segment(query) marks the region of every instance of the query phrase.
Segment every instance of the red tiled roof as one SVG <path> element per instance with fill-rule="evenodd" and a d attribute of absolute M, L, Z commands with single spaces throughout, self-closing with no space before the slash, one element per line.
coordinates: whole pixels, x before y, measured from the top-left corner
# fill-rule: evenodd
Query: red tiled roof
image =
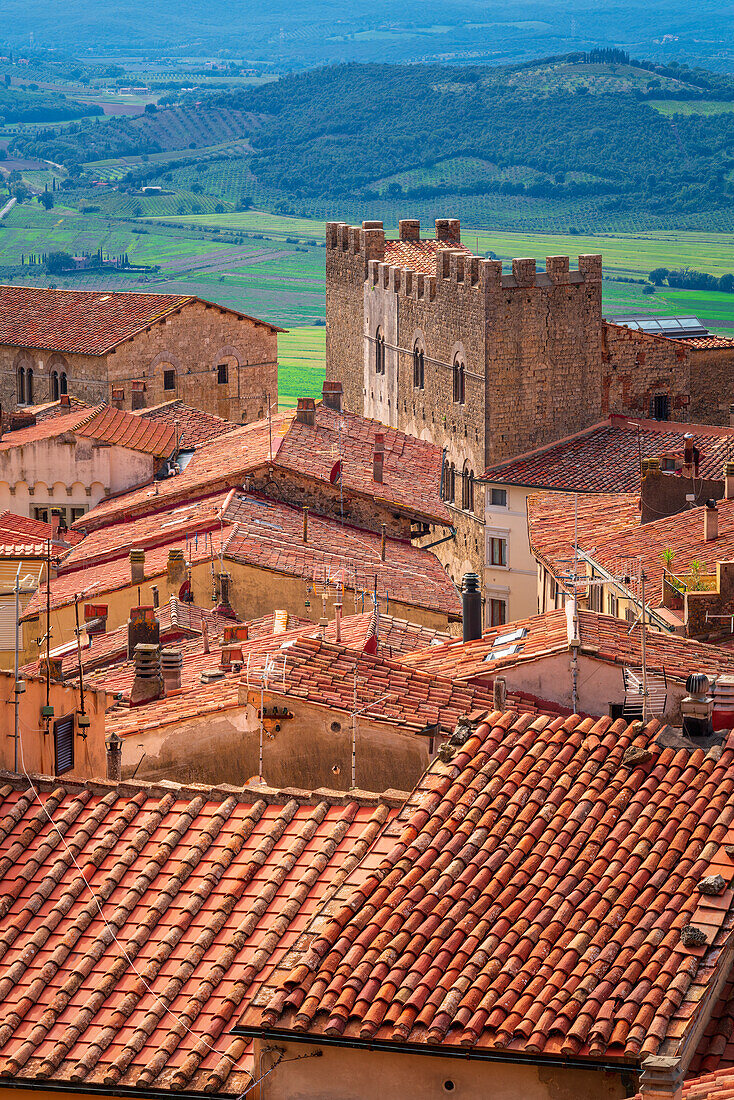
<path fill-rule="evenodd" d="M 685 436 L 690 435 L 700 452 L 699 475 L 709 479 L 723 479 L 724 463 L 734 458 L 734 429 L 704 425 L 677 424 L 612 415 L 609 419 L 554 443 L 489 467 L 482 477 L 492 483 L 583 492 L 640 492 L 640 459 L 670 454 L 683 454 Z"/>
<path fill-rule="evenodd" d="M 147 420 L 167 423 L 177 431 L 180 449 L 193 448 L 234 430 L 237 425 L 229 421 L 186 404 L 179 400 L 173 400 L 135 413 L 135 415 Z"/>
<path fill-rule="evenodd" d="M 363 594 L 362 605 L 354 608 L 357 612 L 368 606 L 375 586 L 383 609 L 389 614 L 391 601 L 431 610 L 457 617 L 462 608 L 456 588 L 432 552 L 414 546 L 409 542 L 387 537 L 385 561 L 381 560 L 381 537 L 375 533 L 340 524 L 337 520 L 314 515 L 308 519 L 308 543 L 303 543 L 303 517 L 300 509 L 264 500 L 252 494 L 236 494 L 225 511 L 225 522 L 234 525 L 231 536 L 226 540 L 224 554 L 226 558 L 277 572 L 308 578 L 317 584 L 329 583 L 335 593 L 337 585 Z"/>
<path fill-rule="evenodd" d="M 427 239 L 416 241 L 386 240 L 384 262 L 391 265 L 407 268 L 426 275 L 436 275 L 436 256 L 438 251 L 442 249 L 462 250 L 470 256 L 472 251 L 458 241 Z"/>
<path fill-rule="evenodd" d="M 636 496 L 629 494 L 600 494 L 579 497 L 578 546 L 591 555 L 599 565 L 615 574 L 626 556 L 641 556 L 647 580 L 651 607 L 659 602 L 664 567 L 663 553 L 671 548 L 675 555 L 670 568 L 674 573 L 687 574 L 690 560 L 701 562 L 701 573 L 715 573 L 717 561 L 728 561 L 734 559 L 734 500 L 718 500 L 719 537 L 705 542 L 703 535 L 704 505 L 661 519 L 641 524 Z M 561 568 L 573 556 L 574 536 L 574 497 L 561 493 L 531 495 L 528 499 L 528 524 L 531 548 L 554 569 Z"/>
<path fill-rule="evenodd" d="M 317 479 L 331 494 L 335 502 L 343 500 L 346 520 L 350 519 L 352 493 L 394 506 L 410 516 L 449 526 L 452 518 L 440 498 L 441 448 L 353 413 L 340 413 L 318 404 L 313 427 L 298 423 L 292 411 L 240 427 L 198 448 L 183 472 L 158 484 L 158 500 L 152 500 L 147 486 L 102 502 L 77 522 L 87 530 L 117 521 L 119 517 L 145 514 L 178 501 L 189 501 L 223 488 L 241 487 L 249 474 L 268 466 Z M 376 433 L 384 434 L 383 483 L 373 481 L 373 452 Z M 341 487 L 330 480 L 334 465 L 341 458 Z"/>
<path fill-rule="evenodd" d="M 85 1088 L 240 1094 L 257 1074 L 251 1043 L 229 1034 L 240 1004 L 290 949 L 298 929 L 311 919 L 377 842 L 401 797 L 323 792 L 278 792 L 267 788 L 236 791 L 127 782 L 123 785 L 36 779 L 37 797 L 26 780 L 4 776 L 1 788 L 0 880 L 2 979 L 0 983 L 0 1074 L 4 1080 Z"/>
<path fill-rule="evenodd" d="M 205 539 L 207 532 L 219 531 L 221 510 L 227 495 L 220 493 L 168 511 L 143 516 L 138 519 L 92 530 L 65 559 L 60 568 L 63 573 L 113 559 L 128 554 L 131 547 L 147 549 L 171 543 L 176 539 L 184 539 L 187 549 L 190 541 L 195 548 Z M 155 482 L 146 491 L 155 498 L 156 489 L 163 483 Z"/>
<path fill-rule="evenodd" d="M 95 292 L 6 285 L 0 285 L 0 343 L 16 347 L 29 347 L 92 355 L 102 355 L 147 327 L 185 306 L 201 300 L 189 295 L 168 295 L 111 291 Z M 253 318 L 246 318 L 276 331 L 283 331 L 266 322 Z M 223 311 L 245 315 L 218 305 Z"/>
<path fill-rule="evenodd" d="M 104 594 L 131 587 L 131 570 L 129 558 L 127 554 L 102 563 L 61 573 L 52 581 L 50 605 L 52 610 L 74 603 L 75 595 L 88 601 L 94 600 Z M 169 550 L 173 547 L 185 547 L 185 540 L 179 537 L 146 552 L 144 568 L 144 579 L 148 581 L 164 574 L 167 568 Z M 46 608 L 46 588 L 44 584 L 30 600 L 22 616 L 22 620 L 35 617 Z M 188 559 L 193 563 L 210 559 L 210 548 L 202 540 L 199 546 L 188 544 Z M 222 534 L 223 541 L 231 534 L 231 528 L 225 527 Z M 214 544 L 216 553 L 219 547 L 219 534 Z"/>
<path fill-rule="evenodd" d="M 175 430 L 173 425 L 146 421 L 132 414 L 103 404 L 93 409 L 73 410 L 67 415 L 42 419 L 34 425 L 5 434 L 0 441 L 0 452 L 7 451 L 44 439 L 54 438 L 67 432 L 159 457 L 170 457 L 175 447 Z"/>
<path fill-rule="evenodd" d="M 404 662 L 414 668 L 465 681 L 491 683 L 497 671 L 535 661 L 551 654 L 569 651 L 573 620 L 563 608 L 487 630 L 480 639 L 466 643 L 456 640 L 403 657 Z M 646 660 L 651 671 L 664 669 L 669 677 L 685 680 L 692 671 L 705 672 L 710 676 L 734 674 L 734 654 L 729 650 L 671 634 L 648 630 L 646 636 Z M 578 632 L 581 651 L 602 662 L 637 667 L 641 665 L 641 624 L 631 630 L 628 621 L 584 609 L 578 609 Z M 517 632 L 522 636 L 508 643 L 502 641 Z"/>
<path fill-rule="evenodd" d="M 47 552 L 47 540 L 53 537 L 53 525 L 7 511 L 0 512 L 0 542 L 7 549 L 0 551 L 1 556 L 12 556 L 8 549 L 33 546 L 33 553 L 45 556 Z M 82 540 L 78 533 L 65 531 L 52 542 L 52 553 L 55 558 L 61 553 L 65 553 L 67 548 Z M 25 553 L 31 552 L 25 549 Z"/>
<path fill-rule="evenodd" d="M 698 880 L 721 867 L 727 883 L 734 879 L 734 864 L 724 851 L 734 796 L 734 735 L 728 734 L 720 755 L 657 745 L 657 725 L 574 718 L 553 720 L 495 713 L 466 740 L 455 738 L 456 755 L 446 763 L 434 760 L 396 821 L 385 830 L 394 842 L 390 852 L 347 881 L 330 908 L 331 921 L 311 922 L 293 960 L 285 960 L 249 1003 L 237 1028 L 367 1044 L 377 1042 L 508 1055 L 616 1059 L 636 1067 L 647 1054 L 674 1055 L 694 1029 L 705 993 L 730 963 L 722 949 L 734 926 L 731 896 L 702 948 L 685 946 L 680 935 L 699 907 Z"/>
<path fill-rule="evenodd" d="M 705 350 L 723 348 L 727 348 L 734 349 L 734 337 L 727 337 L 710 334 L 708 336 L 694 337 L 685 340 L 685 344 L 696 349 Z"/>
<path fill-rule="evenodd" d="M 328 482 L 335 463 L 341 457 L 341 483 L 345 490 L 392 504 L 420 518 L 449 525 L 452 519 L 446 506 L 440 499 L 442 452 L 440 447 L 362 416 L 346 412 L 341 413 L 319 404 L 316 409 L 314 426 L 307 426 L 293 419 L 278 448 L 275 465 Z M 376 433 L 384 436 L 383 482 L 377 484 L 373 478 L 373 458 Z M 347 500 L 347 519 L 350 513 Z"/>
<path fill-rule="evenodd" d="M 23 411 L 31 413 L 35 416 L 37 422 L 46 419 L 66 415 L 71 411 L 87 409 L 93 408 L 87 402 L 80 398 L 70 394 L 67 402 L 56 401 L 30 407 L 26 407 Z"/>

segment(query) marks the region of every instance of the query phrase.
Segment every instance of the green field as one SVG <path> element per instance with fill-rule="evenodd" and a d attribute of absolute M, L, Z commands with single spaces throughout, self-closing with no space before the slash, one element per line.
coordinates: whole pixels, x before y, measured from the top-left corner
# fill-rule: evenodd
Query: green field
<path fill-rule="evenodd" d="M 676 114 L 687 115 L 698 115 L 709 116 L 734 111 L 734 102 L 695 100 L 647 100 L 648 104 L 662 114 L 668 116 Z"/>
<path fill-rule="evenodd" d="M 282 216 L 258 211 L 243 212 L 214 215 L 193 215 L 174 219 L 177 226 L 200 226 L 252 233 L 260 233 L 267 238 L 275 240 L 285 240 L 289 236 L 323 243 L 325 236 L 325 221 Z M 161 221 L 170 219 L 151 219 Z"/>
<path fill-rule="evenodd" d="M 279 380 L 279 408 L 287 408 L 295 406 L 298 397 L 305 396 L 320 398 L 325 372 L 325 327 L 310 326 L 295 328 L 278 338 Z"/>

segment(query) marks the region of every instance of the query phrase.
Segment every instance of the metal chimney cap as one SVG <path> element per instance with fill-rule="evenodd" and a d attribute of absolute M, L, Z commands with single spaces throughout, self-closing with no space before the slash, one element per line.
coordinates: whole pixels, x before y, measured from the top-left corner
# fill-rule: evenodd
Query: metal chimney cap
<path fill-rule="evenodd" d="M 687 677 L 685 685 L 686 690 L 689 694 L 696 695 L 703 695 L 710 689 L 710 681 L 707 675 L 702 673 L 692 673 Z"/>
<path fill-rule="evenodd" d="M 462 580 L 462 591 L 471 592 L 475 592 L 479 591 L 479 578 L 477 574 L 472 572 L 464 573 Z"/>

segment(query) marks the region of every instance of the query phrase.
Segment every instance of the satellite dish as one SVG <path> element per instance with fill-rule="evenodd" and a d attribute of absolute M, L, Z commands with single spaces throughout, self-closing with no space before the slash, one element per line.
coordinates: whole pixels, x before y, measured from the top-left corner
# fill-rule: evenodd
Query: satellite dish
<path fill-rule="evenodd" d="M 334 463 L 329 476 L 329 480 L 331 484 L 335 484 L 341 478 L 342 468 L 342 463 L 340 458 Z"/>

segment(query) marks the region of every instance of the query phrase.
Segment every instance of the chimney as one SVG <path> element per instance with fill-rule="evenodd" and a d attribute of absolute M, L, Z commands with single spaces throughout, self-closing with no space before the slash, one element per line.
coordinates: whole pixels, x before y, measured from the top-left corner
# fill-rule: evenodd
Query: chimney
<path fill-rule="evenodd" d="M 343 390 L 343 384 L 339 381 L 324 381 L 322 391 L 322 395 L 323 405 L 340 413 L 342 412 Z"/>
<path fill-rule="evenodd" d="M 125 392 L 123 388 L 117 387 L 113 387 L 111 393 L 111 405 L 118 410 L 123 410 L 124 404 Z"/>
<path fill-rule="evenodd" d="M 687 435 L 684 439 L 684 456 L 683 461 L 682 476 L 687 477 L 699 477 L 698 471 L 700 454 L 700 450 L 696 447 L 693 439 Z"/>
<path fill-rule="evenodd" d="M 716 540 L 718 537 L 718 511 L 716 501 L 711 498 L 706 501 L 704 508 L 704 540 L 707 542 Z"/>
<path fill-rule="evenodd" d="M 161 669 L 166 696 L 180 693 L 182 686 L 182 674 L 183 656 L 180 650 L 171 648 L 161 650 Z"/>
<path fill-rule="evenodd" d="M 385 450 L 384 439 L 384 433 L 376 432 L 374 440 L 373 463 L 373 480 L 379 483 L 383 483 L 384 452 Z"/>
<path fill-rule="evenodd" d="M 479 584 L 479 577 L 474 573 L 466 573 L 463 578 L 462 585 L 462 617 L 463 643 L 481 638 L 482 634 L 482 599 Z"/>
<path fill-rule="evenodd" d="M 726 462 L 724 466 L 725 498 L 726 500 L 734 499 L 734 462 Z"/>
<path fill-rule="evenodd" d="M 496 710 L 504 712 L 506 706 L 507 690 L 505 677 L 496 677 L 493 683 L 493 705 Z"/>
<path fill-rule="evenodd" d="M 382 522 L 381 527 L 381 560 L 384 562 L 386 559 L 386 524 Z"/>
<path fill-rule="evenodd" d="M 105 740 L 106 756 L 106 778 L 113 782 L 120 782 L 121 778 L 121 760 L 122 754 L 123 740 L 113 730 Z"/>
<path fill-rule="evenodd" d="M 135 647 L 134 657 L 135 667 L 134 678 L 130 698 L 130 706 L 135 707 L 163 697 L 164 687 L 161 669 L 160 647 L 154 644 L 138 643 Z"/>
<path fill-rule="evenodd" d="M 179 587 L 186 581 L 186 565 L 184 551 L 182 548 L 169 549 L 167 567 L 168 582 L 170 587 Z"/>
<path fill-rule="evenodd" d="M 684 1075 L 681 1062 L 677 1057 L 659 1056 L 648 1056 L 642 1063 L 642 1073 L 640 1079 L 640 1092 L 641 1100 L 682 1100 Z"/>
<path fill-rule="evenodd" d="M 315 402 L 313 398 L 298 398 L 295 420 L 299 423 L 310 426 L 314 426 L 315 422 Z"/>
<path fill-rule="evenodd" d="M 681 703 L 682 726 L 684 734 L 692 738 L 706 736 L 712 732 L 713 696 L 708 694 L 711 684 L 706 674 L 696 673 L 688 676 L 685 686 L 688 693 L 683 699 Z"/>
<path fill-rule="evenodd" d="M 400 241 L 412 242 L 420 240 L 420 221 L 416 219 L 403 219 L 399 221 L 399 237 Z"/>
<path fill-rule="evenodd" d="M 304 544 L 308 542 L 308 513 L 309 511 L 308 506 L 303 506 L 303 540 Z"/>
<path fill-rule="evenodd" d="M 145 561 L 145 549 L 133 548 L 129 552 L 131 575 L 131 584 L 140 584 L 144 581 Z"/>
<path fill-rule="evenodd" d="M 70 397 L 68 393 L 60 394 L 60 400 L 59 402 L 61 406 L 69 407 L 71 404 Z"/>
<path fill-rule="evenodd" d="M 231 573 L 224 571 L 217 574 L 217 579 L 219 595 L 219 601 L 216 610 L 217 614 L 228 618 L 235 619 L 236 615 L 230 603 L 230 589 Z"/>
<path fill-rule="evenodd" d="M 153 598 L 153 605 L 156 610 L 159 606 L 159 590 L 158 585 L 151 585 L 151 590 Z"/>
<path fill-rule="evenodd" d="M 210 652 L 210 648 L 209 627 L 208 623 L 205 619 L 202 623 L 202 626 L 203 652 L 207 654 Z"/>
<path fill-rule="evenodd" d="M 244 661 L 242 646 L 248 637 L 248 625 L 239 623 L 224 627 L 223 638 L 221 649 L 220 668 L 231 669 L 233 661 L 238 661 L 241 665 Z"/>
<path fill-rule="evenodd" d="M 342 612 L 342 603 L 336 603 L 334 607 L 335 612 L 336 634 L 335 639 L 337 643 L 341 643 L 341 634 Z"/>
<path fill-rule="evenodd" d="M 102 605 L 84 604 L 84 612 L 85 628 L 87 635 L 91 636 L 105 633 L 108 614 L 108 605 Z"/>
<path fill-rule="evenodd" d="M 136 647 L 139 643 L 143 643 L 158 646 L 160 638 L 160 623 L 156 617 L 154 608 L 150 604 L 131 608 L 127 626 L 128 630 L 128 641 L 127 646 L 128 660 L 132 660 L 135 653 Z"/>
<path fill-rule="evenodd" d="M 63 682 L 63 661 L 62 657 L 49 657 L 47 662 L 45 655 L 39 658 L 39 675 L 45 678 L 48 667 L 50 680 L 54 682 Z"/>
<path fill-rule="evenodd" d="M 59 542 L 60 517 L 58 513 L 53 513 L 51 517 L 52 535 L 52 542 Z"/>

